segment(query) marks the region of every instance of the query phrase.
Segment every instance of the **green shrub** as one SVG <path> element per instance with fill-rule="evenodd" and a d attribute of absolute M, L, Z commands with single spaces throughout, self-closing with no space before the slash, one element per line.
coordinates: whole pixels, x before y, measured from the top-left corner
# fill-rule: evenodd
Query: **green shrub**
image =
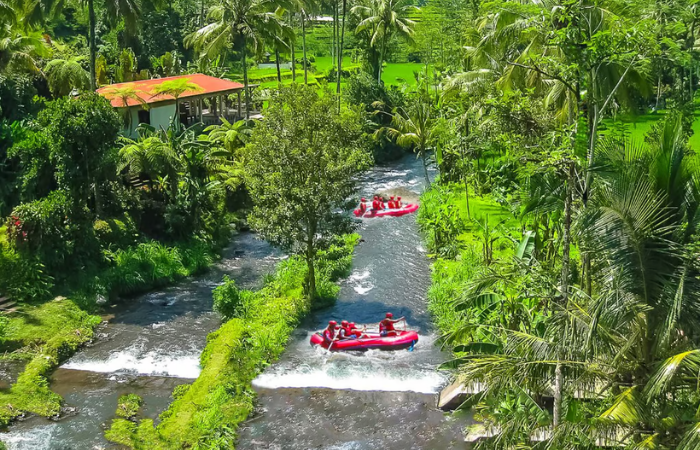
<path fill-rule="evenodd" d="M 226 320 L 236 317 L 240 306 L 241 296 L 240 291 L 236 285 L 235 281 L 226 276 L 225 276 L 222 285 L 213 290 L 213 309 L 220 314 Z"/>
<path fill-rule="evenodd" d="M 18 301 L 40 301 L 49 298 L 53 285 L 53 278 L 47 274 L 44 266 L 36 257 L 26 256 L 22 256 L 10 249 L 0 246 L 0 294 L 6 294 L 12 299 Z"/>
<path fill-rule="evenodd" d="M 93 230 L 96 238 L 101 248 L 105 250 L 110 250 L 123 249 L 133 245 L 137 242 L 138 234 L 134 221 L 128 216 L 118 219 L 96 220 L 93 225 Z"/>
<path fill-rule="evenodd" d="M 67 273 L 74 268 L 98 259 L 99 249 L 89 217 L 90 213 L 85 206 L 76 206 L 64 190 L 51 192 L 48 197 L 20 205 L 15 208 L 7 222 L 8 241 L 11 246 L 24 256 L 36 256 L 52 272 Z"/>
<path fill-rule="evenodd" d="M 128 420 L 133 420 L 138 413 L 143 403 L 142 398 L 135 394 L 127 394 L 119 397 L 118 402 L 116 413 L 117 416 Z"/>

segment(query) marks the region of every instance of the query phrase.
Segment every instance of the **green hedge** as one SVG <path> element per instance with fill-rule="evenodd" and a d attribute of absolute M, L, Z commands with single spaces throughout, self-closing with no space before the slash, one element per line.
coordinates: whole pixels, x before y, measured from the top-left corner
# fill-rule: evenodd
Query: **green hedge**
<path fill-rule="evenodd" d="M 209 335 L 207 345 L 201 356 L 202 372 L 192 385 L 178 388 L 174 394 L 175 400 L 161 416 L 161 423 L 155 429 L 151 420 L 143 420 L 139 424 L 116 418 L 105 435 L 109 440 L 132 448 L 149 450 L 186 448 L 231 449 L 234 445 L 237 427 L 253 410 L 255 394 L 251 385 L 253 379 L 282 353 L 290 335 L 299 322 L 313 308 L 303 294 L 303 285 L 307 272 L 305 262 L 299 258 L 293 257 L 280 263 L 274 276 L 268 278 L 264 287 L 256 292 L 234 290 L 231 279 L 217 289 L 217 296 L 235 295 L 235 317 L 223 324 L 221 328 Z M 339 240 L 327 250 L 319 254 L 319 285 L 329 285 L 349 271 L 354 247 L 360 238 L 354 233 Z M 337 295 L 337 286 L 332 292 Z"/>

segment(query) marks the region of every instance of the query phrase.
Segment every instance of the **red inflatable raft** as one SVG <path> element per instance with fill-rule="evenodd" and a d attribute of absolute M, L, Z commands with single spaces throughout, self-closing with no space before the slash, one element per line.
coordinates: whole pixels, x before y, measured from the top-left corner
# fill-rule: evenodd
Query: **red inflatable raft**
<path fill-rule="evenodd" d="M 397 335 L 382 337 L 377 333 L 365 333 L 367 337 L 360 339 L 351 339 L 335 341 L 329 350 L 333 351 L 344 351 L 377 349 L 388 350 L 395 350 L 408 348 L 413 346 L 418 340 L 418 334 L 414 331 L 396 331 Z M 319 345 L 328 350 L 329 344 L 322 336 L 321 333 L 314 333 L 311 337 L 310 341 L 311 345 Z"/>
<path fill-rule="evenodd" d="M 402 208 L 394 209 L 386 209 L 380 210 L 368 209 L 363 216 L 359 209 L 355 209 L 354 212 L 355 216 L 367 218 L 387 216 L 400 216 L 411 213 L 415 212 L 419 208 L 419 204 L 405 204 Z"/>

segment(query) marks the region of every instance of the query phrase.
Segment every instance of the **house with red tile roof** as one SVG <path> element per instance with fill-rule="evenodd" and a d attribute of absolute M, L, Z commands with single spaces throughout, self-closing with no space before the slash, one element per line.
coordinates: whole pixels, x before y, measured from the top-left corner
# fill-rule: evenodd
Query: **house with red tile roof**
<path fill-rule="evenodd" d="M 128 129 L 123 130 L 126 136 L 136 136 L 136 126 L 142 123 L 147 123 L 154 127 L 167 129 L 175 115 L 185 127 L 200 122 L 208 125 L 221 123 L 222 117 L 231 122 L 246 118 L 246 110 L 243 84 L 202 74 L 190 74 L 177 76 L 121 83 L 104 86 L 97 89 L 97 93 L 108 99 L 114 108 L 121 110 L 127 109 L 130 119 Z M 186 91 L 179 96 L 179 111 L 176 113 L 176 101 L 174 96 L 154 93 L 154 88 L 164 82 L 183 78 L 199 87 L 196 91 Z M 140 98 L 123 98 L 119 92 L 130 91 Z M 251 109 L 247 117 L 257 117 L 260 113 Z M 254 89 L 258 85 L 249 85 L 249 89 Z"/>

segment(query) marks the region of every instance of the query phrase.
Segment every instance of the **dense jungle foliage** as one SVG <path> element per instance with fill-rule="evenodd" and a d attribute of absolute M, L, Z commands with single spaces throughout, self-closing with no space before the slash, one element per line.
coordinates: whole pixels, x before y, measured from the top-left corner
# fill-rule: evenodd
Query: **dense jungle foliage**
<path fill-rule="evenodd" d="M 472 409 L 480 423 L 467 430 L 467 438 L 480 448 L 513 449 L 625 448 L 629 449 L 700 449 L 699 246 L 700 188 L 698 99 L 700 11 L 693 0 L 554 0 L 550 1 L 364 0 L 326 2 L 266 0 L 136 1 L 37 2 L 0 0 L 0 216 L 0 295 L 19 302 L 25 312 L 69 311 L 72 326 L 90 336 L 98 301 L 137 292 L 204 270 L 229 238 L 233 224 L 251 227 L 296 256 L 257 294 L 240 292 L 227 281 L 214 297 L 216 308 L 228 320 L 213 338 L 203 356 L 204 375 L 190 387 L 179 390 L 171 410 L 184 409 L 186 420 L 166 415 L 160 426 L 133 420 L 140 401 L 126 397 L 108 435 L 127 446 L 226 448 L 252 405 L 246 390 L 260 363 L 278 355 L 292 327 L 308 308 L 333 298 L 333 277 L 321 269 L 339 234 L 349 231 L 343 212 L 360 170 L 410 151 L 422 160 L 427 184 L 418 218 L 434 260 L 430 308 L 455 358 L 444 365 L 476 391 L 462 407 Z M 157 128 L 135 124 L 94 90 L 109 84 L 197 73 L 243 82 L 247 114 L 256 104 L 270 121 L 242 121 Z M 46 388 L 45 375 L 83 341 L 53 325 L 39 331 L 13 317 L 0 323 L 5 350 L 19 351 L 31 363 L 3 400 L 5 423 L 23 410 L 52 415 L 61 401 Z M 267 342 L 247 328 L 275 307 L 290 311 Z M 175 97 L 201 87 L 185 81 L 161 83 L 158 91 Z M 246 399 L 225 421 L 196 422 L 214 416 L 239 396 Z M 223 371 L 243 392 L 213 385 L 209 370 Z M 226 347 L 221 340 L 251 338 L 252 348 Z M 300 194 L 329 197 L 306 209 Z M 243 373 L 229 370 L 233 357 L 245 364 Z M 123 88 L 117 94 L 125 102 L 138 94 Z M 161 430 L 174 430 L 166 445 Z M 279 279 L 292 270 L 294 282 Z"/>

